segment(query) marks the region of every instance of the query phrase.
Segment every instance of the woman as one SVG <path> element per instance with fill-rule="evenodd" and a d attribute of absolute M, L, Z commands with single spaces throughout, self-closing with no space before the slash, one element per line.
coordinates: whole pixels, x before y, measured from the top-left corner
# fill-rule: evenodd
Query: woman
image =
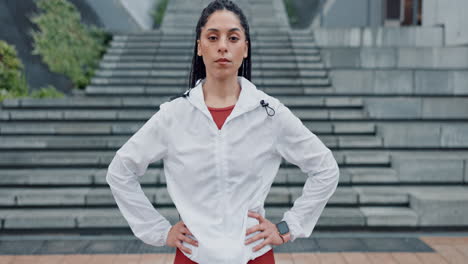
<path fill-rule="evenodd" d="M 210 3 L 203 11 L 196 28 L 196 40 L 191 75 L 191 89 L 173 100 L 162 104 L 159 109 L 117 152 L 109 167 L 106 178 L 120 210 L 136 236 L 149 245 L 176 247 L 175 263 L 230 263 L 234 264 L 257 263 L 274 263 L 272 246 L 282 244 L 300 237 L 309 237 L 325 205 L 337 187 L 339 175 L 338 166 L 330 150 L 279 100 L 257 89 L 251 81 L 251 56 L 249 27 L 245 16 L 235 3 L 225 0 L 218 0 Z M 265 218 L 264 202 L 280 166 L 282 157 L 296 165 L 308 175 L 302 194 L 285 214 L 280 223 L 273 223 Z M 149 164 L 163 158 L 164 170 L 168 191 L 182 220 L 172 226 L 152 205 L 141 190 L 138 180 L 146 171 Z"/>

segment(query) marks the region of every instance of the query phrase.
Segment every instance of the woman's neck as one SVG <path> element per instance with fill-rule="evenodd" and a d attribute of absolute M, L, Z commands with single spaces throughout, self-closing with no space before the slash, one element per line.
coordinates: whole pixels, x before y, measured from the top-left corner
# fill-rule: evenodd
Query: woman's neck
<path fill-rule="evenodd" d="M 210 107 L 215 107 L 217 108 L 230 106 L 236 104 L 237 101 L 240 94 L 240 86 L 238 82 L 237 75 L 227 79 L 219 79 L 211 78 L 207 76 L 202 88 L 206 105 Z"/>

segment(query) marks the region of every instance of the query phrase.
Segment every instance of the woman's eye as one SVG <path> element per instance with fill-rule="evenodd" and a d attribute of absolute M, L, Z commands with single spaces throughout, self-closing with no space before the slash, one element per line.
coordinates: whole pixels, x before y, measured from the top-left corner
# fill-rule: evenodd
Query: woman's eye
<path fill-rule="evenodd" d="M 215 40 L 218 38 L 215 36 L 211 36 L 207 38 L 210 40 Z M 236 41 L 240 39 L 237 37 L 230 37 L 230 39 Z"/>

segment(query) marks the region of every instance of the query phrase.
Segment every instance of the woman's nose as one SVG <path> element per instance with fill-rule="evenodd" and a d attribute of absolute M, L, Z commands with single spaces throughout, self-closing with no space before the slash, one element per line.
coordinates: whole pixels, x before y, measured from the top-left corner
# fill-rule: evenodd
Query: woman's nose
<path fill-rule="evenodd" d="M 219 43 L 218 46 L 218 51 L 221 52 L 226 52 L 227 50 L 227 41 L 226 39 L 222 39 L 217 43 Z"/>

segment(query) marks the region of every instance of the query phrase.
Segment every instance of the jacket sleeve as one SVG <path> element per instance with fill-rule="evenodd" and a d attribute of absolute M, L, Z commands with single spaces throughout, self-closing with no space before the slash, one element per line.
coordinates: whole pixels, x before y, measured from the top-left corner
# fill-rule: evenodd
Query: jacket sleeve
<path fill-rule="evenodd" d="M 135 236 L 147 244 L 155 246 L 165 246 L 168 233 L 171 227 L 170 222 L 155 209 L 144 193 L 139 182 L 139 177 L 145 174 L 149 164 L 161 159 L 167 154 L 167 143 L 165 139 L 164 112 L 162 103 L 159 111 L 154 114 L 116 153 L 108 168 L 106 176 L 106 180 L 110 187 L 112 193 L 120 211 L 128 223 Z"/>
<path fill-rule="evenodd" d="M 286 221 L 289 227 L 291 235 L 291 242 L 297 238 L 310 236 L 327 202 L 335 191 L 337 187 L 339 179 L 339 170 L 338 165 L 330 149 L 327 148 L 320 139 L 307 128 L 303 124 L 287 107 L 280 103 L 276 112 L 278 125 L 276 126 L 277 130 L 276 149 L 279 154 L 289 162 L 299 167 L 303 173 L 307 173 L 307 178 L 304 185 L 301 196 L 296 199 L 291 209 L 285 212 L 282 220 Z"/>

